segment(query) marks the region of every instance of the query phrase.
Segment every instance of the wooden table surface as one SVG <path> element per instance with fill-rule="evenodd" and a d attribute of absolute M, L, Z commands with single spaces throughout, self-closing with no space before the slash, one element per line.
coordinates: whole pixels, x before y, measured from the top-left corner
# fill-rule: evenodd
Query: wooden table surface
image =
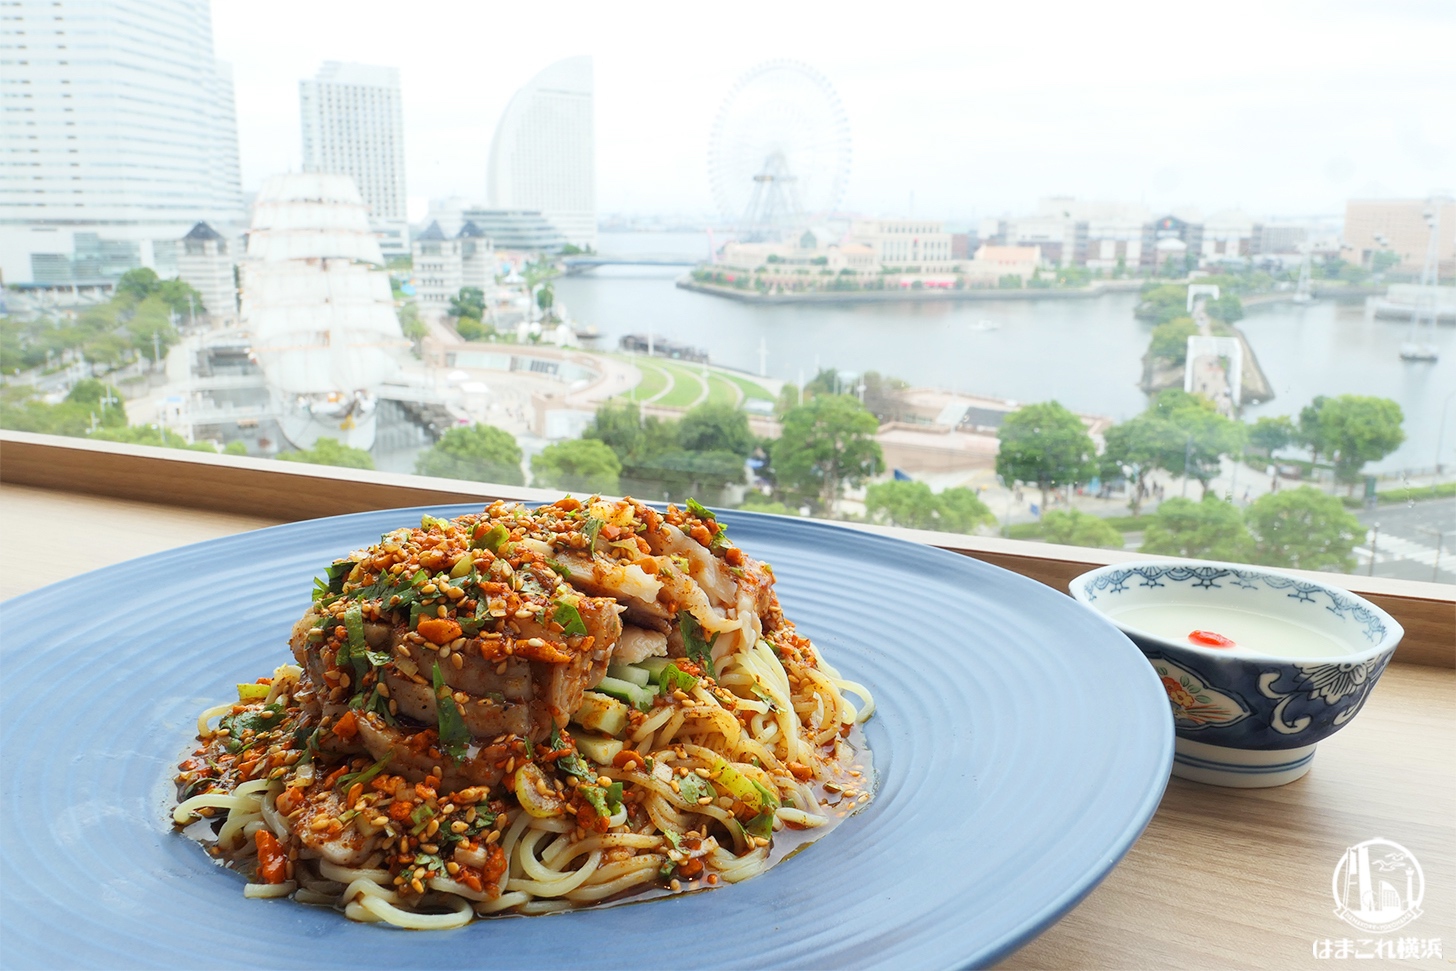
<path fill-rule="evenodd" d="M 1004 968 L 1325 968 L 1346 966 L 1383 948 L 1409 950 L 1413 942 L 1430 957 L 1375 959 L 1380 966 L 1456 967 L 1456 671 L 1439 667 L 1392 663 L 1357 719 L 1320 745 L 1309 775 L 1285 787 L 1260 790 L 1223 789 L 1173 779 L 1147 831 L 1101 885 L 1064 918 L 1000 965 Z M 269 525 L 276 520 L 218 511 L 200 511 L 8 485 L 0 487 L 0 538 L 8 567 L 0 575 L 0 598 L 11 596 L 134 556 Z M 1388 936 L 1358 931 L 1336 918 L 1331 888 L 1334 868 L 1347 847 L 1380 836 L 1409 848 L 1421 865 L 1427 885 L 1422 917 Z M 1317 957 L 1316 943 L 1331 941 L 1331 957 Z M 1348 941 L 1349 956 L 1335 958 L 1341 941 Z"/>

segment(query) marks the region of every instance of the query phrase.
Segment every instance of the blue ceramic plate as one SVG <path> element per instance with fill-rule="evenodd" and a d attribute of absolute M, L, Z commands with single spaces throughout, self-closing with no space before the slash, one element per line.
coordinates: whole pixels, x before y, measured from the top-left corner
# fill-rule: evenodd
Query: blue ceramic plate
<path fill-rule="evenodd" d="M 798 855 L 745 884 L 637 905 L 543 917 L 490 920 L 450 932 L 410 932 L 350 922 L 333 911 L 282 900 L 244 900 L 240 877 L 211 865 L 198 846 L 173 832 L 167 815 L 174 764 L 194 735 L 197 712 L 287 659 L 286 634 L 310 601 L 311 579 L 328 563 L 427 510 L 394 510 L 297 523 L 180 548 L 86 574 L 0 604 L 3 748 L 1 964 L 7 967 L 625 967 L 964 967 L 990 964 L 1032 938 L 1076 904 L 1126 852 L 1154 812 L 1169 776 L 1173 738 L 1166 696 L 1144 657 L 1112 626 L 1048 587 L 959 555 L 820 523 L 748 514 L 724 514 L 734 540 L 775 567 L 785 611 L 845 675 L 872 687 L 879 707 L 867 730 L 879 780 L 868 808 Z M 478 507 L 436 508 L 434 515 L 458 515 Z"/>

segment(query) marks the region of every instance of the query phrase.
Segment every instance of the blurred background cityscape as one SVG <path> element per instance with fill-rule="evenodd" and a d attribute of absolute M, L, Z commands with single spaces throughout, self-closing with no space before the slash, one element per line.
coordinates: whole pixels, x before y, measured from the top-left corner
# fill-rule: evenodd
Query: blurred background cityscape
<path fill-rule="evenodd" d="M 597 491 L 904 526 L 1448 582 L 1456 578 L 1456 129 L 1445 116 L 1456 88 L 1456 10 L 1355 4 L 1318 12 L 1230 6 L 1215 23 L 1183 22 L 1152 6 L 1115 25 L 1084 4 L 1061 3 L 1040 23 L 1025 12 L 975 11 L 927 39 L 922 10 L 877 29 L 763 7 L 779 28 L 766 42 L 743 16 L 725 24 L 564 8 L 560 17 L 429 3 L 409 15 L 367 4 L 238 4 L 200 0 L 21 0 L 0 4 L 0 425 L 22 431 L 569 490 Z"/>

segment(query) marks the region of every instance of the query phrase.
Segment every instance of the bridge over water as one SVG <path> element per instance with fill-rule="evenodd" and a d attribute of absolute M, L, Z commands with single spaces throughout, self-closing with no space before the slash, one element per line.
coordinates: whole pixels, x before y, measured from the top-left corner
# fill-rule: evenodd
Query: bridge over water
<path fill-rule="evenodd" d="M 640 266 L 691 267 L 701 261 L 679 255 L 662 255 L 640 254 L 617 256 L 606 254 L 590 254 L 565 257 L 562 261 L 568 273 L 577 273 L 589 271 L 604 266 Z"/>

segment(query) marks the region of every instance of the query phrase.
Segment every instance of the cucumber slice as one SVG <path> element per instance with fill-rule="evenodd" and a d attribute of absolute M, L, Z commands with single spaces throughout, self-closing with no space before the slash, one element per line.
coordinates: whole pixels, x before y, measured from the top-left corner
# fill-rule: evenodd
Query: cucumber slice
<path fill-rule="evenodd" d="M 580 733 L 575 736 L 576 746 L 580 753 L 592 761 L 600 765 L 611 765 L 616 755 L 624 750 L 624 743 L 615 739 Z"/>
<path fill-rule="evenodd" d="M 583 692 L 583 700 L 571 719 L 584 728 L 613 736 L 622 734 L 628 724 L 629 710 L 627 706 L 615 698 L 592 691 Z"/>
<path fill-rule="evenodd" d="M 660 675 L 662 670 L 669 664 L 673 663 L 675 659 L 668 657 L 651 657 L 638 662 L 634 666 L 646 670 L 651 680 L 655 681 Z"/>
<path fill-rule="evenodd" d="M 631 682 L 608 676 L 603 678 L 594 689 L 598 692 L 620 700 L 635 707 L 643 709 L 651 707 L 656 692 L 639 686 Z"/>
<path fill-rule="evenodd" d="M 641 687 L 646 687 L 653 677 L 646 669 L 632 664 L 614 663 L 609 665 L 607 673 L 612 678 L 629 682 Z"/>

